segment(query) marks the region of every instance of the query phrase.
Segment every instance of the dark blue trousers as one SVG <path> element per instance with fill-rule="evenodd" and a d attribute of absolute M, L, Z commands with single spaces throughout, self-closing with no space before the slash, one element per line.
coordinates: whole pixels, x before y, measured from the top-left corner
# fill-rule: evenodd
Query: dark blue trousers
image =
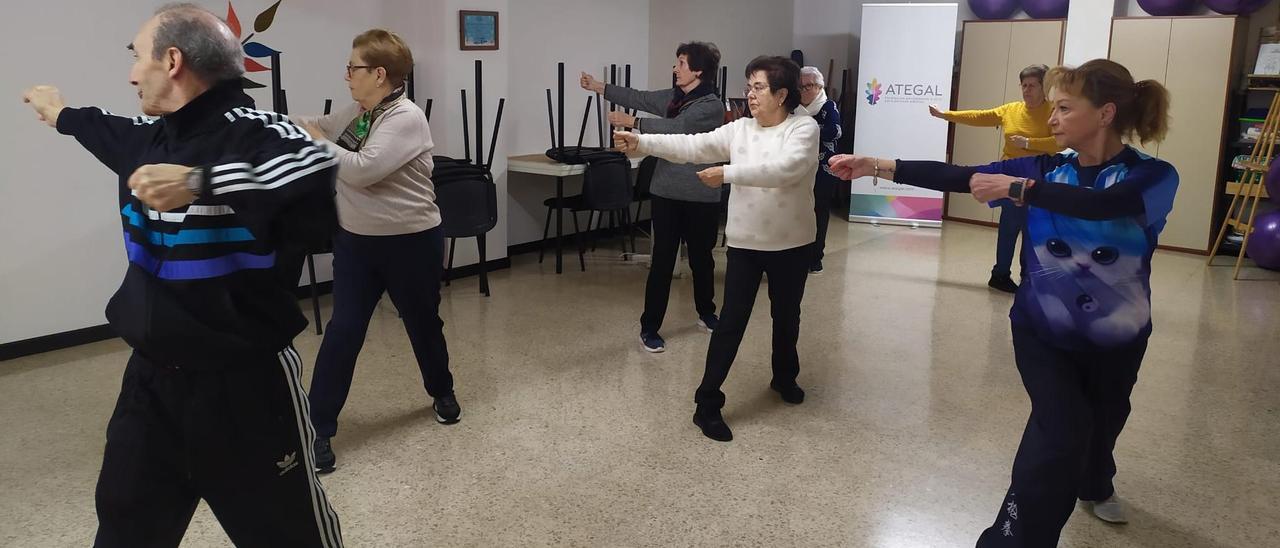
<path fill-rule="evenodd" d="M 336 434 L 338 416 L 349 393 L 357 357 L 362 347 L 371 316 L 385 290 L 400 313 L 429 395 L 434 398 L 453 394 L 453 379 L 449 369 L 449 359 L 439 309 L 445 245 L 442 228 L 437 227 L 423 232 L 390 236 L 367 236 L 354 234 L 340 229 L 334 239 L 334 310 L 318 355 L 309 393 L 313 420 L 318 436 L 331 437 Z"/>

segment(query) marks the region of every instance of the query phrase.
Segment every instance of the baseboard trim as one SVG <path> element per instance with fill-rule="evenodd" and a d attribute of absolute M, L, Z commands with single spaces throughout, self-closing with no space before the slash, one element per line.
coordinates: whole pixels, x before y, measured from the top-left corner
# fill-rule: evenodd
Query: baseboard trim
<path fill-rule="evenodd" d="M 107 324 L 95 326 L 47 335 L 0 345 L 0 362 L 37 354 L 68 348 L 115 338 L 117 333 Z M 452 269 L 445 278 L 451 281 L 472 276 L 479 276 L 481 266 L 477 263 Z M 511 262 L 508 257 L 487 261 L 489 272 L 510 268 Z M 311 286 L 303 285 L 294 289 L 294 294 L 300 301 L 309 300 L 311 296 Z M 316 284 L 316 296 L 331 294 L 333 284 L 331 280 Z M 301 306 L 304 314 L 311 316 L 310 302 L 302 302 Z"/>
<path fill-rule="evenodd" d="M 1157 249 L 1168 251 L 1177 252 L 1208 257 L 1210 250 L 1208 249 L 1196 249 L 1174 246 L 1158 245 Z"/>
<path fill-rule="evenodd" d="M 115 338 L 117 333 L 107 324 L 83 328 L 9 343 L 0 344 L 0 361 L 5 361 L 27 356 Z"/>
<path fill-rule="evenodd" d="M 508 246 L 508 257 L 512 256 L 538 252 L 545 247 L 549 253 L 554 253 L 555 239 L 553 235 L 547 238 Z M 605 228 L 598 231 L 598 238 L 603 239 L 615 237 L 630 237 L 631 233 L 625 225 L 612 228 Z M 578 244 L 577 233 L 563 234 L 565 254 L 576 254 Z M 644 231 L 647 230 L 650 219 L 633 222 L 632 226 L 636 233 L 637 238 L 644 238 Z"/>

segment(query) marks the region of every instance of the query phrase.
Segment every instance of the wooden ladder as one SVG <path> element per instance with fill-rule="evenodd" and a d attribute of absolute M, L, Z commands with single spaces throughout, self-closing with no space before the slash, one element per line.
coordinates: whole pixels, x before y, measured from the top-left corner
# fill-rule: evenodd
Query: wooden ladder
<path fill-rule="evenodd" d="M 1234 265 L 1233 279 L 1238 279 L 1248 241 L 1251 235 L 1260 202 L 1267 197 L 1264 182 L 1273 154 L 1277 152 L 1277 138 L 1280 133 L 1280 92 L 1276 92 L 1273 96 L 1260 136 L 1247 161 L 1241 163 L 1244 170 L 1239 182 L 1228 183 L 1227 189 L 1232 195 L 1232 201 L 1209 255 L 1207 266 L 1213 266 L 1213 261 L 1229 229 L 1233 228 L 1245 235 Z M 1247 221 L 1243 218 L 1247 214 Z"/>

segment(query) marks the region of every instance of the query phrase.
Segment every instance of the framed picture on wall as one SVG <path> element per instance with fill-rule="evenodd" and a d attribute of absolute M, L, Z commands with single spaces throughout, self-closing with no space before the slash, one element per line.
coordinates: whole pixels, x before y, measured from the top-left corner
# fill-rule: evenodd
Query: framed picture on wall
<path fill-rule="evenodd" d="M 499 13 L 491 11 L 479 11 L 459 10 L 460 50 L 499 50 L 498 35 L 498 21 Z"/>

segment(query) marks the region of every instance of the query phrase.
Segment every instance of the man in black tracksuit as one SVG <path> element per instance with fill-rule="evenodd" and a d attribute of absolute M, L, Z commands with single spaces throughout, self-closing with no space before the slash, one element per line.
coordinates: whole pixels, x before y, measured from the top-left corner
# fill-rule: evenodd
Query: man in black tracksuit
<path fill-rule="evenodd" d="M 111 326 L 135 350 L 125 370 L 120 396 L 108 427 L 104 458 L 95 496 L 99 520 L 96 547 L 178 546 L 200 499 L 204 499 L 237 546 L 342 546 L 338 520 L 314 474 L 313 434 L 300 375 L 301 362 L 290 341 L 307 325 L 291 292 L 298 282 L 303 246 L 313 239 L 327 237 L 336 220 L 331 187 L 336 171 L 334 155 L 281 115 L 259 111 L 241 89 L 242 53 L 230 29 L 213 14 L 187 4 L 164 8 L 142 27 L 131 46 L 137 58 L 130 76 L 148 117 L 125 118 L 94 108 L 65 108 L 57 88 L 38 86 L 24 95 L 42 120 L 75 139 L 119 176 L 119 203 L 128 268 L 123 283 L 106 307 Z"/>

